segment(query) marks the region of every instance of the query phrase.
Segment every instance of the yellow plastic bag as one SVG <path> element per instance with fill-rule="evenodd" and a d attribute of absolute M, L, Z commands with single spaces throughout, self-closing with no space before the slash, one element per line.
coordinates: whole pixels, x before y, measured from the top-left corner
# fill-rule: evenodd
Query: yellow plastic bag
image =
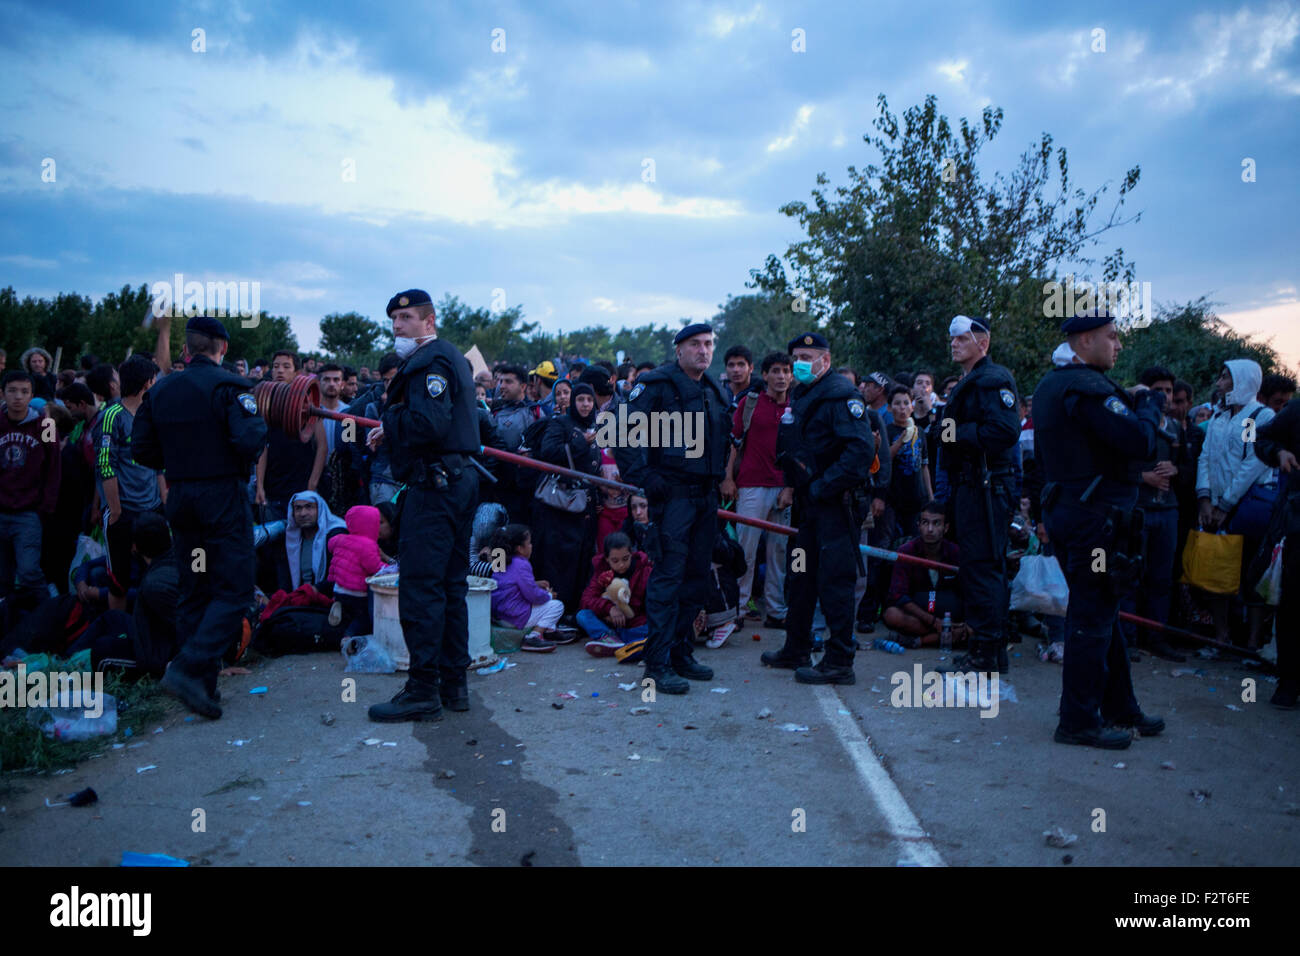
<path fill-rule="evenodd" d="M 1240 580 L 1243 540 L 1241 535 L 1216 534 L 1193 529 L 1189 532 L 1183 554 L 1183 581 L 1210 593 L 1223 595 L 1236 593 L 1240 586 Z"/>

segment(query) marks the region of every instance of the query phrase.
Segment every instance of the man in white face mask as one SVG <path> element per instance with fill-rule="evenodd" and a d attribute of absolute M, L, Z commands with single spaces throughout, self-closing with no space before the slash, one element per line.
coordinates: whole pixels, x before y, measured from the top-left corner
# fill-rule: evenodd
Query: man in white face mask
<path fill-rule="evenodd" d="M 1019 455 L 1020 420 L 1017 387 L 1011 371 L 989 360 L 990 320 L 959 315 L 951 320 L 949 331 L 952 358 L 966 372 L 951 393 L 939 424 L 939 461 L 947 471 L 952 492 L 949 514 L 954 518 L 961 559 L 959 582 L 968 611 L 967 622 L 971 629 L 970 650 L 948 670 L 994 672 L 1006 670 L 1005 621 L 1009 600 L 1005 570 L 1009 521 L 1018 495 L 1013 474 Z"/>
<path fill-rule="evenodd" d="M 452 346 L 437 337 L 435 312 L 428 293 L 414 288 L 393 297 L 386 308 L 393 325 L 396 352 L 405 360 L 390 383 L 379 426 L 366 439 L 371 448 L 388 443 L 393 477 L 407 485 L 397 503 L 397 527 L 402 565 L 399 592 L 399 616 L 411 660 L 407 685 L 392 701 L 370 707 L 370 719 L 381 722 L 441 719 L 443 704 L 455 711 L 469 710 L 466 669 L 470 662 L 468 647 L 467 579 L 471 525 L 478 498 L 478 477 L 469 457 L 479 452 L 479 428 L 472 374 L 468 361 Z"/>

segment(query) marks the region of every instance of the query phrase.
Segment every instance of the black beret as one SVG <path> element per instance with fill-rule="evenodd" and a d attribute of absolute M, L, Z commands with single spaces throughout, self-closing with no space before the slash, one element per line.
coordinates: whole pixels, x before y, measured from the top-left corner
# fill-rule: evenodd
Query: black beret
<path fill-rule="evenodd" d="M 431 299 L 426 291 L 418 289 L 410 289 L 394 296 L 388 303 L 386 313 L 389 317 L 398 309 L 424 305 L 432 305 Z"/>
<path fill-rule="evenodd" d="M 815 332 L 807 332 L 795 337 L 788 345 L 787 354 L 792 354 L 796 348 L 806 348 L 824 350 L 829 350 L 829 343 L 823 336 Z"/>
<path fill-rule="evenodd" d="M 701 334 L 714 332 L 710 324 L 706 323 L 694 323 L 687 326 L 677 333 L 674 339 L 674 345 L 678 345 L 688 339 Z"/>
<path fill-rule="evenodd" d="M 1068 334 L 1086 332 L 1098 328 L 1114 321 L 1114 319 L 1107 310 L 1096 310 L 1096 314 L 1074 316 L 1066 318 L 1061 325 L 1061 333 Z"/>
<path fill-rule="evenodd" d="M 229 342 L 229 335 L 223 324 L 215 318 L 204 316 L 194 316 L 188 320 L 186 327 L 187 332 L 191 331 L 201 333 L 211 338 L 218 338 Z"/>

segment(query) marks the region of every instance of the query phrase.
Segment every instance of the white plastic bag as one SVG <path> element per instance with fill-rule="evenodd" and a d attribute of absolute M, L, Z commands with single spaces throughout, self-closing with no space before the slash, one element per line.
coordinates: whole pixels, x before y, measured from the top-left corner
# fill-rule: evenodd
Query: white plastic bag
<path fill-rule="evenodd" d="M 105 547 L 100 539 L 80 533 L 72 562 L 69 568 L 68 578 L 69 590 L 75 590 L 73 583 L 73 576 L 83 563 L 105 556 Z"/>
<path fill-rule="evenodd" d="M 1269 565 L 1266 571 L 1256 586 L 1256 593 L 1269 605 L 1275 607 L 1279 604 L 1282 580 L 1283 552 L 1285 536 L 1273 548 Z"/>
<path fill-rule="evenodd" d="M 341 644 L 341 652 L 346 662 L 345 673 L 394 673 L 396 666 L 385 647 L 370 635 L 346 637 Z"/>
<path fill-rule="evenodd" d="M 1012 610 L 1064 617 L 1068 604 L 1068 584 L 1055 556 L 1030 555 L 1021 558 L 1019 571 L 1012 583 L 1010 606 Z"/>

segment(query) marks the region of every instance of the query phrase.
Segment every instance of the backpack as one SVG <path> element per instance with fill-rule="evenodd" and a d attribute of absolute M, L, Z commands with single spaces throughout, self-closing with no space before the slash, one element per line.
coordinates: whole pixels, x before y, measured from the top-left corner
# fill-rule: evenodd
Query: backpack
<path fill-rule="evenodd" d="M 258 626 L 252 643 L 257 651 L 270 656 L 340 650 L 344 627 L 341 621 L 336 627 L 328 624 L 329 608 L 291 606 L 279 609 Z"/>

